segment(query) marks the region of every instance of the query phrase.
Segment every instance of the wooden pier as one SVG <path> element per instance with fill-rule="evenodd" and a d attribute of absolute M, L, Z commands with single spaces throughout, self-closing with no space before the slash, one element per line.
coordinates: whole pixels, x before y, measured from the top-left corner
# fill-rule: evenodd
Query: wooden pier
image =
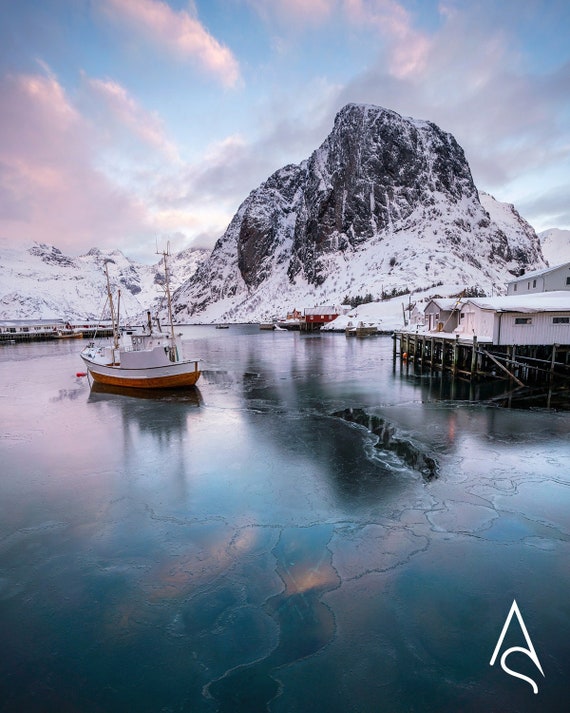
<path fill-rule="evenodd" d="M 520 387 L 541 384 L 566 383 L 570 386 L 570 345 L 553 344 L 549 345 L 495 345 L 487 341 L 479 341 L 475 335 L 471 340 L 455 334 L 443 333 L 408 332 L 404 330 L 393 333 L 393 359 L 395 364 L 399 356 L 401 365 L 407 368 L 411 365 L 420 370 L 438 370 L 449 373 L 454 377 L 470 380 L 489 379 L 505 379 Z"/>

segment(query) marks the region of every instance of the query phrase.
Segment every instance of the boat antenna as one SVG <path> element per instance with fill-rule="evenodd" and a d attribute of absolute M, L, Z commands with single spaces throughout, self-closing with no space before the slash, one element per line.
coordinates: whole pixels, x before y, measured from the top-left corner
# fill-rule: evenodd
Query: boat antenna
<path fill-rule="evenodd" d="M 111 263 L 115 264 L 115 261 L 109 258 L 105 260 L 104 265 L 106 275 L 107 291 L 110 307 L 112 324 L 113 334 L 113 339 L 114 349 L 118 349 L 118 333 L 114 306 L 113 299 L 110 286 L 110 282 L 108 268 L 108 264 Z"/>

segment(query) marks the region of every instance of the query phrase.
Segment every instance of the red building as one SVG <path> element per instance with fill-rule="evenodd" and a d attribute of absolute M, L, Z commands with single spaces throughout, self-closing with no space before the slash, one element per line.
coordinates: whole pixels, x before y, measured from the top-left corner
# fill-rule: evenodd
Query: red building
<path fill-rule="evenodd" d="M 301 329 L 308 331 L 318 330 L 325 324 L 332 321 L 338 317 L 341 312 L 340 308 L 337 306 L 317 306 L 310 308 L 305 308 L 303 317 L 301 319 Z"/>

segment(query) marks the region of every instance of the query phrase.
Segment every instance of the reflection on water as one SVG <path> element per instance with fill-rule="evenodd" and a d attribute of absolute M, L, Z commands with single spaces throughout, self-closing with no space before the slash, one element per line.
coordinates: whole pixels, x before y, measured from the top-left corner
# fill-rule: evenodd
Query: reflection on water
<path fill-rule="evenodd" d="M 440 375 L 414 375 L 391 365 L 391 339 L 347 340 L 341 335 L 262 332 L 255 325 L 228 329 L 185 328 L 193 350 L 204 361 L 200 388 L 170 392 L 130 393 L 89 384 L 76 376 L 79 346 L 42 343 L 3 348 L 0 363 L 3 427 L 0 436 L 0 615 L 4 641 L 0 658 L 1 711 L 157 712 L 174 710 L 290 713 L 363 711 L 479 712 L 483 710 L 566 711 L 566 663 L 570 655 L 569 573 L 570 537 L 570 416 L 560 411 L 498 409 L 499 385 L 452 384 Z M 546 674 L 538 693 L 488 663 L 513 598 L 517 599 Z M 372 431 L 330 416 L 346 409 L 360 410 L 438 460 L 439 476 L 428 482 L 399 451 L 384 448 Z"/>
<path fill-rule="evenodd" d="M 410 383 L 420 385 L 425 399 L 429 401 L 470 401 L 516 409 L 542 408 L 566 411 L 570 410 L 570 392 L 567 382 L 559 380 L 550 386 L 528 387 L 520 387 L 501 379 L 486 381 L 472 381 L 458 378 L 454 379 L 446 372 L 433 371 L 423 372 L 419 369 L 415 371 L 408 366 L 398 368 L 394 364 L 393 373 L 398 372 L 402 378 Z"/>
<path fill-rule="evenodd" d="M 334 613 L 321 600 L 322 594 L 339 586 L 340 580 L 331 562 L 331 553 L 326 548 L 332 534 L 331 526 L 308 528 L 282 531 L 279 542 L 272 552 L 276 558 L 276 571 L 284 585 L 283 591 L 267 600 L 264 608 L 278 624 L 279 640 L 274 649 L 263 658 L 249 665 L 243 665 L 225 673 L 224 677 L 206 686 L 207 694 L 221 702 L 218 710 L 236 713 L 263 710 L 279 693 L 278 681 L 271 674 L 289 663 L 311 656 L 332 641 L 335 631 Z M 248 636 L 247 629 L 242 635 Z"/>
<path fill-rule="evenodd" d="M 91 387 L 90 396 L 91 401 L 103 400 L 104 395 L 109 395 L 150 400 L 157 402 L 168 401 L 172 401 L 187 402 L 193 405 L 198 406 L 203 402 L 199 388 L 196 386 L 172 389 L 168 388 L 162 389 L 151 389 L 133 388 L 110 385 L 94 382 Z"/>

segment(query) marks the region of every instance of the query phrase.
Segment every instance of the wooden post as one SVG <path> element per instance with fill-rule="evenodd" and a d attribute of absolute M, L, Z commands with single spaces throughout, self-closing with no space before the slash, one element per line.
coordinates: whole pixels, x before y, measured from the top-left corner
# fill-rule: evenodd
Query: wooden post
<path fill-rule="evenodd" d="M 473 337 L 473 341 L 471 359 L 471 380 L 475 377 L 476 372 L 477 358 L 477 338 L 475 334 Z"/>
<path fill-rule="evenodd" d="M 457 372 L 458 353 L 459 347 L 458 341 L 459 339 L 459 334 L 457 333 L 455 341 L 453 345 L 452 366 L 452 373 L 454 377 Z"/>
<path fill-rule="evenodd" d="M 518 376 L 518 371 L 516 361 L 516 347 L 514 344 L 512 347 L 511 355 L 512 365 L 511 363 L 511 368 L 514 374 Z"/>
<path fill-rule="evenodd" d="M 553 344 L 553 345 L 550 368 L 549 379 L 550 383 L 552 383 L 554 376 L 554 368 L 556 360 L 556 356 L 557 344 Z"/>

